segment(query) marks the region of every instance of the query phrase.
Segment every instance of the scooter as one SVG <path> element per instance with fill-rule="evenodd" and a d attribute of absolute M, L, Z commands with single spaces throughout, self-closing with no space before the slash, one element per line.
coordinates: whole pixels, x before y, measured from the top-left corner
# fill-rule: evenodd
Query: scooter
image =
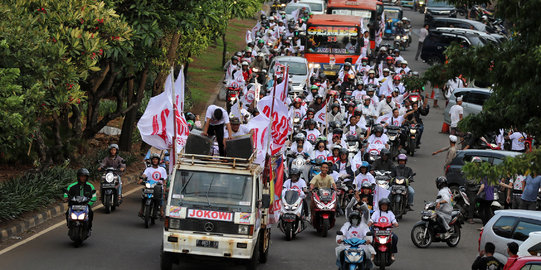
<path fill-rule="evenodd" d="M 446 242 L 449 247 L 454 247 L 458 245 L 461 237 L 461 220 L 462 220 L 460 211 L 454 210 L 451 214 L 451 221 L 449 222 L 450 230 L 450 234 L 446 236 L 446 232 L 445 228 L 438 217 L 435 210 L 436 206 L 436 202 L 425 202 L 425 206 L 423 211 L 421 211 L 421 220 L 414 225 L 411 232 L 411 239 L 415 246 L 419 248 L 426 248 L 430 246 L 432 242 Z"/>
<path fill-rule="evenodd" d="M 143 212 L 142 218 L 144 221 L 145 228 L 149 228 L 149 224 L 155 224 L 155 220 L 156 220 L 159 213 L 160 204 L 163 192 L 162 191 L 162 184 L 160 181 L 156 181 L 151 179 L 145 178 L 142 184 L 146 187 L 142 191 L 142 199 L 144 203 Z"/>
<path fill-rule="evenodd" d="M 336 192 L 331 189 L 323 188 L 321 189 L 317 189 L 313 191 L 312 196 L 313 214 L 311 218 L 311 222 L 313 226 L 322 237 L 326 237 L 329 229 L 335 226 L 336 199 Z"/>
<path fill-rule="evenodd" d="M 418 137 L 419 125 L 417 124 L 410 124 L 407 128 L 406 130 L 408 135 L 406 141 L 406 149 L 410 156 L 414 156 L 417 145 Z"/>
<path fill-rule="evenodd" d="M 304 220 L 305 214 L 303 210 L 303 200 L 299 193 L 301 191 L 293 190 L 287 190 L 281 200 L 281 206 L 279 222 L 278 226 L 285 235 L 286 240 L 289 241 L 295 237 L 299 233 L 303 231 L 306 227 Z"/>
<path fill-rule="evenodd" d="M 391 202 L 391 208 L 397 219 L 400 220 L 407 212 L 406 208 L 408 201 L 408 187 L 410 183 L 412 177 L 416 175 L 415 173 L 408 178 L 402 176 L 398 176 L 391 181 L 391 190 L 390 188 L 391 193 L 389 198 Z"/>
<path fill-rule="evenodd" d="M 376 254 L 374 260 L 375 265 L 379 266 L 379 269 L 384 270 L 386 266 L 390 266 L 393 263 L 391 251 L 392 243 L 392 223 L 385 223 L 379 222 L 373 224 L 374 235 L 374 239 L 373 243 Z"/>
<path fill-rule="evenodd" d="M 116 169 L 112 167 L 106 168 L 101 180 L 100 187 L 101 200 L 104 207 L 106 213 L 108 214 L 112 211 L 115 211 L 116 207 L 120 205 L 118 188 L 119 186 L 119 177 Z"/>
<path fill-rule="evenodd" d="M 226 102 L 227 112 L 231 113 L 231 108 L 240 98 L 241 93 L 241 89 L 237 87 L 234 86 L 236 85 L 231 85 L 227 87 L 226 92 Z"/>
<path fill-rule="evenodd" d="M 344 252 L 344 260 L 340 266 L 340 270 L 365 270 L 369 269 L 369 258 L 370 254 L 367 254 L 361 246 L 366 245 L 366 241 L 362 239 L 356 238 L 351 238 L 343 241 L 343 244 L 347 246 Z M 337 231 L 337 235 L 343 235 L 342 231 Z M 369 232 L 367 235 L 371 233 Z"/>
<path fill-rule="evenodd" d="M 387 127 L 387 135 L 389 139 L 388 143 L 390 146 L 391 159 L 394 159 L 398 154 L 398 149 L 400 145 L 400 128 L 401 127 L 392 125 Z"/>
<path fill-rule="evenodd" d="M 83 196 L 74 196 L 69 200 L 69 204 L 67 220 L 69 230 L 68 235 L 73 242 L 76 247 L 80 246 L 84 240 L 85 240 L 90 236 L 89 219 L 89 204 L 90 198 Z M 95 193 L 95 189 L 93 192 Z"/>

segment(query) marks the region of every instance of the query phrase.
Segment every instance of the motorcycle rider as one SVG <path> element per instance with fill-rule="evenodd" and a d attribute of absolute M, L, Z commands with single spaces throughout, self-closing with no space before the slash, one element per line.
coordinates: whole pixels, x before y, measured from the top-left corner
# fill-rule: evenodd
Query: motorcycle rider
<path fill-rule="evenodd" d="M 380 151 L 380 159 L 377 159 L 372 165 L 373 170 L 393 171 L 394 167 L 394 165 L 390 157 L 390 150 L 389 150 L 385 148 Z"/>
<path fill-rule="evenodd" d="M 404 154 L 399 154 L 397 158 L 398 160 L 398 166 L 394 167 L 394 168 L 391 172 L 391 176 L 392 178 L 396 178 L 398 176 L 402 176 L 406 178 L 409 178 L 408 191 L 408 202 L 407 209 L 412 211 L 412 207 L 414 203 L 414 198 L 415 192 L 411 184 L 414 180 L 413 181 L 413 176 L 414 172 L 411 168 L 406 166 L 407 160 L 407 156 Z"/>
<path fill-rule="evenodd" d="M 363 183 L 367 182 L 371 184 L 373 186 L 375 186 L 376 182 L 374 177 L 373 177 L 368 170 L 369 164 L 367 161 L 363 161 L 360 166 L 357 172 L 354 183 L 357 191 L 360 190 Z"/>
<path fill-rule="evenodd" d="M 336 122 L 341 123 L 343 120 L 343 115 L 340 110 L 340 105 L 336 103 L 334 103 L 330 105 L 331 110 L 329 114 L 327 114 L 327 118 L 328 123 L 335 121 Z"/>
<path fill-rule="evenodd" d="M 300 177 L 301 173 L 301 171 L 297 168 L 291 168 L 290 171 L 290 178 L 285 181 L 283 185 L 282 196 L 284 196 L 285 192 L 289 190 L 293 190 L 297 191 L 302 199 L 303 208 L 302 210 L 305 216 L 305 220 L 310 220 L 309 215 L 310 217 L 310 212 L 308 211 L 308 207 L 306 201 L 306 196 L 305 192 L 307 189 L 306 181 Z"/>
<path fill-rule="evenodd" d="M 452 195 L 451 191 L 448 186 L 447 178 L 443 176 L 439 176 L 435 182 L 438 189 L 438 193 L 436 203 L 436 213 L 438 216 L 446 231 L 446 232 L 443 238 L 446 239 L 450 236 L 450 229 L 449 223 L 451 220 L 451 214 L 453 210 L 452 203 Z"/>
<path fill-rule="evenodd" d="M 249 67 L 250 65 L 248 61 L 243 61 L 241 65 L 242 67 L 242 74 L 245 82 L 248 83 L 251 81 L 253 75 L 251 70 Z"/>
<path fill-rule="evenodd" d="M 310 182 L 310 191 L 313 191 L 315 187 L 316 188 L 331 188 L 336 191 L 336 185 L 332 176 L 328 174 L 330 165 L 326 162 L 325 162 L 321 164 L 321 171 L 319 175 L 314 176 Z"/>
<path fill-rule="evenodd" d="M 421 145 L 421 140 L 424 129 L 424 125 L 421 116 L 425 116 L 428 115 L 430 107 L 429 106 L 426 102 L 423 102 L 422 108 L 421 106 L 420 108 L 418 102 L 414 102 L 412 105 L 412 110 L 404 115 L 404 118 L 410 123 L 417 123 L 419 126 L 419 135 L 417 141 L 417 148 L 419 148 L 420 143 Z"/>
<path fill-rule="evenodd" d="M 366 240 L 366 244 L 362 247 L 365 253 L 367 262 L 365 269 L 372 269 L 372 261 L 374 257 L 375 253 L 374 248 L 370 245 L 372 237 L 366 235 L 370 230 L 366 223 L 368 219 L 369 214 L 366 212 L 368 211 L 365 207 L 363 215 L 358 211 L 351 211 L 348 216 L 348 220 L 341 228 L 342 235 L 337 235 L 336 240 L 337 244 L 340 244 L 335 248 L 337 259 L 337 266 L 341 269 L 346 269 L 344 266 L 344 253 L 346 246 L 342 244 L 345 240 L 352 238 L 357 238 Z M 364 216 L 367 218 L 362 217 Z"/>
<path fill-rule="evenodd" d="M 123 158 L 119 156 L 119 148 L 117 144 L 111 144 L 108 148 L 109 155 L 103 159 L 99 167 L 98 166 L 98 171 L 102 171 L 105 168 L 109 168 L 111 167 L 115 169 L 118 177 L 119 182 L 118 191 L 118 195 L 119 205 L 122 201 L 122 185 L 121 174 L 125 171 L 126 167 L 125 162 Z"/>
<path fill-rule="evenodd" d="M 88 220 L 89 236 L 92 228 L 93 215 L 92 206 L 97 200 L 95 187 L 91 183 L 87 182 L 90 175 L 88 169 L 84 168 L 80 168 L 77 172 L 77 182 L 72 183 L 66 188 L 66 192 L 64 194 L 64 202 L 68 202 L 70 206 L 71 205 L 70 201 L 72 197 L 79 196 L 83 196 L 91 199 L 88 203 Z M 66 222 L 68 219 L 68 214 L 69 210 L 67 210 L 65 215 L 66 217 Z"/>
<path fill-rule="evenodd" d="M 378 116 L 386 115 L 391 113 L 394 108 L 396 108 L 396 105 L 394 101 L 393 100 L 393 96 L 390 94 L 388 94 L 385 98 L 385 99 L 380 101 L 378 104 L 376 111 Z"/>
<path fill-rule="evenodd" d="M 252 62 L 251 67 L 252 68 L 257 68 L 259 71 L 260 72 L 267 69 L 267 65 L 265 59 L 264 60 L 265 54 L 261 52 L 257 55 L 257 56 L 255 60 Z"/>
<path fill-rule="evenodd" d="M 388 139 L 387 135 L 383 133 L 383 127 L 380 125 L 376 125 L 378 126 L 374 127 L 373 134 L 369 136 L 367 140 L 368 144 L 368 145 L 373 144 L 382 144 L 385 146 L 383 147 L 378 149 L 380 150 L 384 148 L 389 149 Z"/>
<path fill-rule="evenodd" d="M 302 152 L 307 154 L 308 156 L 312 153 L 313 147 L 310 142 L 309 142 L 305 140 L 305 136 L 303 133 L 299 133 L 294 136 L 294 141 L 291 146 L 291 151 L 295 150 L 300 146 L 301 146 L 303 150 Z"/>
<path fill-rule="evenodd" d="M 150 177 L 153 180 L 162 183 L 162 188 L 167 186 L 166 185 L 167 173 L 165 169 L 159 166 L 161 160 L 159 155 L 153 154 L 150 159 L 151 159 L 151 167 L 146 168 L 138 182 L 138 184 L 142 184 L 146 178 Z M 164 217 L 163 196 L 159 198 L 160 202 L 160 214 L 162 218 Z M 144 200 L 142 200 L 141 209 L 140 207 L 139 216 L 143 215 Z M 162 189 L 162 196 L 164 193 Z"/>
<path fill-rule="evenodd" d="M 387 198 L 381 198 L 378 203 L 378 209 L 373 212 L 369 222 L 368 223 L 369 228 L 374 223 L 388 223 L 392 224 L 395 228 L 399 226 L 394 214 L 390 209 L 389 211 L 390 205 L 390 200 Z M 398 238 L 397 236 L 393 231 L 392 236 L 391 259 L 395 261 L 395 255 L 397 252 L 397 246 Z"/>
<path fill-rule="evenodd" d="M 348 153 L 347 149 L 343 148 L 342 147 L 339 151 L 339 155 L 340 159 L 334 164 L 332 168 L 334 172 L 338 173 L 339 176 L 344 175 L 349 175 L 354 176 L 353 171 L 351 168 L 351 163 L 348 159 Z"/>
<path fill-rule="evenodd" d="M 376 118 L 377 116 L 376 110 L 371 101 L 371 100 L 370 96 L 366 95 L 363 98 L 363 104 L 360 106 L 363 113 L 366 117 L 371 117 Z"/>

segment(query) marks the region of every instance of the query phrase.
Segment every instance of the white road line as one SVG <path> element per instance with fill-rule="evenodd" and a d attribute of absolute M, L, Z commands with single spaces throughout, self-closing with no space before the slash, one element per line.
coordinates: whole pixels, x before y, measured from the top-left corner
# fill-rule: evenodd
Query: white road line
<path fill-rule="evenodd" d="M 61 221 L 48 228 L 35 234 L 28 238 L 24 240 L 14 244 L 2 250 L 0 250 L 0 256 L 12 250 L 33 240 L 57 228 L 61 226 L 66 224 L 65 220 Z M 135 188 L 125 193 L 124 194 L 124 198 L 125 197 L 135 192 L 140 190 L 139 188 Z M 103 203 L 92 208 L 93 210 L 97 210 L 103 207 Z"/>

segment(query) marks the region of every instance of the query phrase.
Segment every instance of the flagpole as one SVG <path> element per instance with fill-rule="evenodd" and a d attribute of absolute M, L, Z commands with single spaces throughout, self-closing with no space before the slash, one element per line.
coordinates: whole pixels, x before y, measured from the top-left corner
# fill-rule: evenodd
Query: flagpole
<path fill-rule="evenodd" d="M 176 99 L 176 93 L 174 85 L 175 85 L 174 74 L 174 68 L 172 65 L 170 69 L 170 74 L 172 82 L 172 98 L 171 98 L 173 110 L 173 128 L 174 132 L 173 139 L 172 147 L 173 157 L 173 169 L 176 164 L 177 157 L 176 148 L 177 137 L 176 116 L 177 112 Z M 169 166 L 171 169 L 171 162 Z M 171 152 L 170 155 L 171 157 Z"/>

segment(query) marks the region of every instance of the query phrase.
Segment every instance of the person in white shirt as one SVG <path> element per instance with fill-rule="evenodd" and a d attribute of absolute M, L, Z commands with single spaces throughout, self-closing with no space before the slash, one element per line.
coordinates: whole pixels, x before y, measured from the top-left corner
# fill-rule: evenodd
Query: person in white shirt
<path fill-rule="evenodd" d="M 363 161 L 360 166 L 357 172 L 354 182 L 357 191 L 359 191 L 360 190 L 363 183 L 367 182 L 371 184 L 372 186 L 376 184 L 375 178 L 368 172 L 368 168 L 369 164 L 367 161 Z"/>
<path fill-rule="evenodd" d="M 451 220 L 451 214 L 453 210 L 452 201 L 452 195 L 451 191 L 448 187 L 447 179 L 443 176 L 441 176 L 436 179 L 436 185 L 439 191 L 438 192 L 436 203 L 436 213 L 440 219 L 440 223 L 441 223 L 447 231 L 443 238 L 447 238 L 451 235 L 449 234 L 450 229 L 449 223 Z"/>
<path fill-rule="evenodd" d="M 385 100 L 381 100 L 378 105 L 376 111 L 378 116 L 389 114 L 391 113 L 394 108 L 396 108 L 396 105 L 394 101 L 393 100 L 393 96 L 389 94 L 390 95 L 387 95 Z"/>
<path fill-rule="evenodd" d="M 457 135 L 457 130 L 458 122 L 463 119 L 463 113 L 462 100 L 462 96 L 461 96 L 456 99 L 456 104 L 452 106 L 449 112 L 450 117 L 451 119 L 450 130 L 450 134 L 453 135 Z"/>
<path fill-rule="evenodd" d="M 389 210 L 390 204 L 390 200 L 387 198 L 381 198 L 378 203 L 378 209 L 373 212 L 369 222 L 368 223 L 368 227 L 372 226 L 372 224 L 377 223 L 389 223 L 393 225 L 393 227 L 398 227 L 399 225 L 397 221 L 393 212 Z M 392 256 L 392 260 L 395 260 L 394 256 L 397 252 L 397 246 L 398 238 L 394 232 L 392 234 L 392 245 L 391 250 Z"/>
<path fill-rule="evenodd" d="M 515 175 L 515 177 L 510 179 L 508 184 L 512 186 L 512 188 L 508 188 L 507 193 L 507 197 L 506 199 L 507 203 L 511 203 L 512 209 L 519 209 L 521 198 L 525 185 L 525 178 L 527 178 L 523 175 Z"/>
<path fill-rule="evenodd" d="M 355 100 L 356 101 L 360 101 L 365 94 L 366 96 L 366 91 L 362 88 L 364 88 L 363 82 L 358 82 L 355 89 L 352 93 L 352 95 Z"/>
<path fill-rule="evenodd" d="M 379 150 L 385 148 L 389 149 L 388 141 L 388 137 L 387 135 L 383 133 L 383 128 L 380 124 L 374 128 L 373 134 L 370 135 L 367 140 L 368 144 L 368 147 L 375 147 Z M 366 149 L 369 150 L 371 149 Z"/>
<path fill-rule="evenodd" d="M 316 127 L 316 121 L 312 119 L 310 119 L 306 121 L 307 129 L 305 130 L 306 132 L 306 137 L 309 142 L 314 143 L 315 143 L 321 134 L 319 130 Z"/>
<path fill-rule="evenodd" d="M 511 150 L 514 151 L 524 152 L 525 150 L 525 140 L 527 136 L 522 132 L 517 132 L 519 131 L 511 132 L 511 130 L 506 138 L 507 139 L 511 140 Z"/>
<path fill-rule="evenodd" d="M 374 106 L 372 105 L 370 96 L 366 95 L 363 98 L 363 104 L 358 106 L 362 107 L 361 108 L 363 115 L 365 115 L 365 118 L 368 117 L 376 118 L 377 116 L 376 110 Z"/>
<path fill-rule="evenodd" d="M 142 175 L 140 180 L 138 182 L 140 185 L 143 181 L 143 179 L 149 178 L 153 180 L 162 184 L 162 188 L 166 186 L 167 175 L 167 171 L 163 167 L 159 166 L 161 159 L 158 154 L 153 154 L 150 156 L 151 166 L 146 168 Z M 143 209 L 145 201 L 143 200 L 140 208 L 139 215 L 142 216 Z M 161 216 L 164 217 L 164 210 L 162 206 L 160 210 L 161 212 Z M 163 198 L 160 198 L 160 205 L 163 205 Z"/>
<path fill-rule="evenodd" d="M 415 57 L 415 60 L 418 61 L 418 58 L 422 50 L 424 41 L 427 36 L 428 36 L 429 32 L 428 33 L 429 25 L 430 24 L 425 24 L 423 28 L 420 29 L 419 34 L 419 42 L 417 50 Z"/>
<path fill-rule="evenodd" d="M 326 142 L 322 140 L 320 140 L 316 143 L 314 151 L 312 153 L 311 158 L 312 160 L 316 160 L 320 159 L 326 162 L 331 156 L 330 152 L 326 149 Z"/>
<path fill-rule="evenodd" d="M 237 117 L 232 117 L 230 120 L 231 129 L 233 133 L 229 136 L 227 129 L 226 130 L 224 126 L 224 137 L 236 137 L 242 136 L 247 134 L 250 133 L 250 129 L 249 129 L 244 125 L 242 125 L 240 119 Z"/>
<path fill-rule="evenodd" d="M 366 235 L 370 230 L 359 211 L 355 210 L 348 214 L 348 221 L 341 227 L 340 231 L 340 235 L 337 235 L 336 240 L 338 245 L 335 250 L 337 258 L 336 265 L 341 269 L 345 269 L 343 265 L 344 263 L 344 251 L 347 247 L 343 243 L 345 240 L 353 238 L 358 238 L 366 241 L 366 245 L 361 246 L 367 257 L 365 259 L 366 261 L 364 269 L 372 269 L 372 261 L 376 253 L 371 243 L 372 237 Z M 368 213 L 368 210 L 364 211 Z"/>
<path fill-rule="evenodd" d="M 226 156 L 225 152 L 224 135 L 224 124 L 227 129 L 229 134 L 233 134 L 229 120 L 228 114 L 226 110 L 222 108 L 215 105 L 211 105 L 207 108 L 206 115 L 206 120 L 205 125 L 201 134 L 204 136 L 211 136 L 215 135 L 218 143 L 220 156 Z M 230 136 L 227 138 L 230 139 Z"/>
<path fill-rule="evenodd" d="M 294 141 L 291 145 L 291 151 L 295 153 L 301 153 L 297 151 L 299 144 L 302 148 L 302 152 L 308 154 L 306 155 L 310 156 L 313 150 L 313 147 L 311 143 L 305 140 L 305 138 L 304 134 L 300 133 L 299 133 L 294 136 Z"/>
<path fill-rule="evenodd" d="M 392 112 L 393 115 L 390 117 L 385 125 L 385 127 L 390 126 L 398 126 L 398 127 L 402 126 L 402 125 L 404 121 L 404 117 L 400 115 L 399 114 L 399 109 L 395 108 Z"/>
<path fill-rule="evenodd" d="M 364 85 L 372 84 L 377 86 L 378 88 L 379 86 L 379 81 L 376 77 L 375 79 L 375 71 L 372 69 L 368 71 L 368 76 L 364 81 Z"/>

